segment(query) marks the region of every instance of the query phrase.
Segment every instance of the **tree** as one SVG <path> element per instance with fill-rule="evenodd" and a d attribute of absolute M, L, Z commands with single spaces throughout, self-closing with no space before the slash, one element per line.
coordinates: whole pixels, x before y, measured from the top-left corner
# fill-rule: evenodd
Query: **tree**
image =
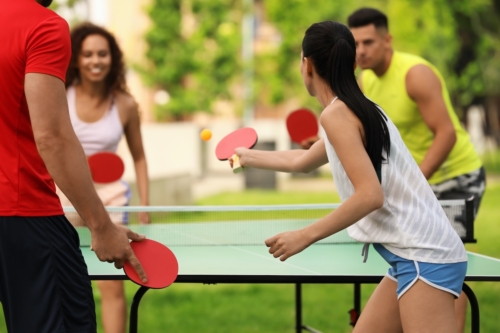
<path fill-rule="evenodd" d="M 333 20 L 345 23 L 349 14 L 360 7 L 371 7 L 378 8 L 387 14 L 396 49 L 423 56 L 437 67 L 442 73 L 448 86 L 454 106 L 460 116 L 472 104 L 480 103 L 487 105 L 487 101 L 500 94 L 500 45 L 499 31 L 500 0 L 355 0 L 342 2 L 334 1 L 323 2 L 319 5 L 306 0 L 255 0 L 256 6 L 263 8 L 255 23 L 268 22 L 278 29 L 279 39 L 274 46 L 254 55 L 254 104 L 272 107 L 292 99 L 304 106 L 319 109 L 317 102 L 309 97 L 303 88 L 299 71 L 301 44 L 304 32 L 313 22 Z M 214 102 L 219 99 L 231 100 L 241 111 L 241 96 L 232 92 L 234 87 L 242 84 L 241 39 L 242 0 L 155 0 L 149 12 L 153 25 L 146 37 L 149 47 L 147 56 L 153 67 L 143 72 L 149 83 L 157 87 L 168 91 L 172 97 L 171 103 L 159 108 L 159 116 L 164 118 L 170 115 L 178 118 L 199 110 L 210 110 Z"/>
<path fill-rule="evenodd" d="M 313 104 L 301 87 L 301 81 L 298 71 L 300 45 L 304 31 L 311 23 L 326 20 L 334 20 L 345 23 L 349 14 L 360 7 L 372 7 L 380 9 L 388 15 L 390 32 L 394 37 L 395 49 L 420 55 L 435 65 L 442 73 L 448 86 L 457 113 L 463 117 L 466 110 L 471 104 L 484 104 L 488 96 L 500 96 L 500 42 L 499 38 L 500 26 L 498 19 L 500 12 L 500 0 L 457 1 L 451 0 L 403 0 L 332 2 L 324 2 L 319 7 L 305 0 L 290 0 L 285 5 L 279 0 L 265 0 L 267 19 L 277 26 L 282 35 L 282 43 L 277 54 L 261 56 L 257 61 L 266 64 L 258 74 L 256 83 L 264 97 L 260 102 L 269 103 L 278 103 L 286 99 L 300 97 L 304 104 Z"/>
<path fill-rule="evenodd" d="M 160 119 L 166 119 L 170 118 L 179 119 L 200 110 L 211 111 L 214 101 L 219 99 L 226 100 L 232 100 L 231 89 L 239 79 L 241 70 L 240 47 L 241 49 L 240 25 L 242 13 L 240 0 L 154 0 L 148 12 L 153 23 L 145 38 L 149 47 L 146 56 L 153 66 L 142 70 L 143 75 L 148 83 L 157 88 L 166 90 L 171 97 L 170 102 L 158 107 L 156 116 Z"/>
<path fill-rule="evenodd" d="M 276 105 L 292 98 L 296 99 L 300 104 L 312 108 L 318 108 L 317 102 L 309 97 L 303 86 L 299 70 L 300 62 L 301 43 L 305 31 L 312 23 L 327 20 L 333 20 L 344 22 L 349 9 L 350 3 L 346 2 L 332 1 L 322 2 L 320 6 L 304 0 L 290 0 L 285 2 L 278 0 L 264 0 L 266 18 L 277 27 L 281 35 L 281 44 L 276 52 L 258 54 L 255 59 L 256 67 L 256 93 L 259 97 L 258 103 L 269 105 Z"/>

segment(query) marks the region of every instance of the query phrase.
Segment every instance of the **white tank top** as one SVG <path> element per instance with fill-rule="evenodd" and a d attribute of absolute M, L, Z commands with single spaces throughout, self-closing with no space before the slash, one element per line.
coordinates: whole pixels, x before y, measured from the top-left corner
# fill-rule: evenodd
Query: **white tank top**
<path fill-rule="evenodd" d="M 384 202 L 383 206 L 347 228 L 349 235 L 355 240 L 366 243 L 380 243 L 392 253 L 405 259 L 433 263 L 450 263 L 467 261 L 467 256 L 463 243 L 451 225 L 445 213 L 418 166 L 406 147 L 395 125 L 388 118 L 387 125 L 389 130 L 391 143 L 389 160 L 382 163 L 381 178 L 381 183 L 384 195 Z M 345 171 L 340 161 L 322 128 L 327 153 L 335 184 L 342 202 L 348 199 L 354 192 L 354 188 Z"/>
<path fill-rule="evenodd" d="M 111 107 L 98 121 L 90 123 L 82 121 L 77 115 L 76 106 L 76 93 L 75 88 L 72 86 L 67 89 L 67 97 L 71 122 L 75 132 L 83 148 L 86 155 L 89 156 L 95 153 L 104 151 L 115 152 L 122 137 L 123 133 L 123 126 L 120 119 L 116 104 L 113 100 Z"/>

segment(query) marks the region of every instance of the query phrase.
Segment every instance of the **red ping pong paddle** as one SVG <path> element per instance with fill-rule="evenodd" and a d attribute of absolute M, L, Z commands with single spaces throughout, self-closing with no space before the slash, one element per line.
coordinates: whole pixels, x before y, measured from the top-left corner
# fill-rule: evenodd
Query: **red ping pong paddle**
<path fill-rule="evenodd" d="M 111 152 L 99 152 L 88 157 L 88 161 L 92 176 L 93 181 L 97 183 L 110 183 L 119 180 L 122 176 L 124 172 L 124 164 L 121 158 L 117 155 Z"/>
<path fill-rule="evenodd" d="M 287 129 L 292 141 L 299 144 L 304 140 L 318 135 L 318 122 L 314 113 L 308 109 L 303 108 L 294 111 L 289 114 L 286 120 Z"/>
<path fill-rule="evenodd" d="M 147 282 L 143 283 L 128 260 L 123 267 L 126 275 L 134 282 L 140 285 L 155 289 L 159 289 L 167 287 L 174 282 L 178 274 L 178 263 L 176 257 L 170 249 L 164 245 L 151 239 L 145 239 L 138 242 L 132 241 L 130 244 L 135 255 L 141 264 L 148 278 Z"/>
<path fill-rule="evenodd" d="M 238 156 L 235 153 L 235 149 L 240 147 L 244 147 L 250 149 L 254 147 L 258 139 L 256 131 L 252 128 L 246 127 L 245 128 L 241 128 L 230 133 L 220 140 L 216 147 L 215 153 L 217 158 L 222 161 L 232 158 L 233 162 L 233 173 L 238 173 L 244 170 L 240 165 Z"/>

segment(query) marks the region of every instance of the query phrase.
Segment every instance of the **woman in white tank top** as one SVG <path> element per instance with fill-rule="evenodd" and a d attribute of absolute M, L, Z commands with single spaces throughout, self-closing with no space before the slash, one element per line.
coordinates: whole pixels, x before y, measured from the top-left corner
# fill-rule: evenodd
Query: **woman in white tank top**
<path fill-rule="evenodd" d="M 71 122 L 87 156 L 104 151 L 116 152 L 119 143 L 124 133 L 134 162 L 141 206 L 149 204 L 147 165 L 142 142 L 138 105 L 128 91 L 125 80 L 125 70 L 122 53 L 114 37 L 105 29 L 85 22 L 71 31 L 72 56 L 66 80 L 68 103 Z M 102 303 L 102 321 L 105 333 L 125 333 L 127 310 L 123 281 L 98 281 Z M 130 191 L 127 184 L 121 180 L 110 184 L 95 184 L 96 190 L 105 205 L 128 205 Z M 149 223 L 149 214 L 143 213 L 138 216 L 140 223 Z M 115 223 L 124 223 L 122 214 L 118 216 L 110 216 Z M 60 197 L 63 204 L 70 204 L 61 193 Z"/>
<path fill-rule="evenodd" d="M 364 96 L 358 86 L 354 75 L 356 51 L 354 38 L 347 27 L 339 23 L 329 21 L 313 24 L 306 32 L 302 43 L 301 72 L 307 91 L 318 100 L 324 109 L 319 117 L 324 136 L 309 149 L 272 152 L 238 148 L 236 152 L 243 167 L 253 167 L 285 172 L 310 172 L 329 161 L 342 205 L 323 218 L 304 228 L 279 234 L 264 241 L 272 255 L 282 261 L 300 252 L 313 243 L 346 228 L 352 238 L 367 244 L 374 243 L 374 247 L 392 267 L 372 295 L 355 327 L 353 332 L 441 332 L 454 333 L 458 331 L 454 308 L 454 300 L 460 292 L 465 274 L 467 257 L 463 244 L 446 217 L 432 190 L 408 151 L 394 125 L 378 107 Z"/>

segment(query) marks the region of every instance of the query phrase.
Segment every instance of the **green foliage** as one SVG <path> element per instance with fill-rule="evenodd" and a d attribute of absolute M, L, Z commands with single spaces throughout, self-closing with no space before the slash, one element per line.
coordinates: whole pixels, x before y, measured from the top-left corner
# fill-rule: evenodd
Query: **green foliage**
<path fill-rule="evenodd" d="M 319 6 L 314 6 L 308 1 L 296 0 L 284 2 L 279 0 L 266 0 L 264 4 L 267 17 L 271 23 L 275 25 L 280 32 L 282 41 L 276 54 L 256 54 L 255 59 L 256 67 L 255 78 L 257 95 L 261 98 L 257 101 L 265 105 L 276 105 L 290 98 L 298 99 L 303 105 L 313 108 L 318 108 L 317 102 L 309 97 L 303 86 L 302 80 L 299 69 L 300 65 L 301 42 L 305 31 L 312 23 L 325 20 L 345 21 L 343 13 L 347 13 L 347 3 L 334 1 L 324 2 Z"/>
<path fill-rule="evenodd" d="M 316 4 L 306 0 L 267 0 L 258 2 L 263 8 L 264 15 L 258 15 L 258 20 L 268 22 L 278 30 L 279 40 L 273 45 L 257 52 L 254 57 L 253 80 L 254 104 L 271 107 L 291 99 L 311 108 L 318 108 L 317 102 L 309 97 L 303 86 L 299 70 L 301 43 L 305 31 L 312 23 L 325 20 L 334 20 L 346 23 L 349 14 L 363 6 L 378 8 L 388 14 L 390 31 L 394 38 L 394 47 L 399 50 L 423 56 L 440 70 L 448 86 L 452 100 L 459 113 L 472 103 L 476 103 L 485 97 L 500 94 L 500 50 L 498 9 L 492 0 L 355 0 L 347 2 L 332 1 Z M 155 0 L 148 12 L 154 24 L 146 37 L 149 47 L 147 56 L 153 65 L 152 69 L 145 71 L 145 77 L 152 85 L 166 89 L 172 96 L 172 101 L 159 109 L 159 117 L 178 116 L 200 110 L 209 110 L 216 99 L 236 101 L 241 100 L 240 96 L 231 93 L 234 84 L 242 84 L 241 38 L 242 0 Z M 182 34 L 182 17 L 186 16 L 186 7 L 190 7 L 195 19 L 193 34 L 187 36 Z"/>
<path fill-rule="evenodd" d="M 241 46 L 240 26 L 241 16 L 241 1 L 237 0 L 155 0 L 148 12 L 152 22 L 152 27 L 146 35 L 146 39 L 148 46 L 147 57 L 154 67 L 149 70 L 142 70 L 147 81 L 156 87 L 168 91 L 171 97 L 171 102 L 162 106 L 158 106 L 157 113 L 158 118 L 163 119 L 171 117 L 180 118 L 185 115 L 201 110 L 210 111 L 212 103 L 218 99 L 231 100 L 230 88 L 239 78 L 241 70 L 241 60 L 239 54 Z"/>
<path fill-rule="evenodd" d="M 305 30 L 311 23 L 326 20 L 334 20 L 346 23 L 349 14 L 363 6 L 378 8 L 389 16 L 389 26 L 395 48 L 402 51 L 421 55 L 435 65 L 443 74 L 451 92 L 453 101 L 459 109 L 470 104 L 477 96 L 484 96 L 490 88 L 497 87 L 498 71 L 488 71 L 489 82 L 484 81 L 485 68 L 494 68 L 492 62 L 497 65 L 498 60 L 491 60 L 480 57 L 475 61 L 470 62 L 460 73 L 453 71 L 461 45 L 457 35 L 461 28 L 455 18 L 456 11 L 464 11 L 465 23 L 481 8 L 485 14 L 491 6 L 488 1 L 475 2 L 469 1 L 463 2 L 424 0 L 407 0 L 328 2 L 316 7 L 304 0 L 287 1 L 286 10 L 281 0 L 266 0 L 265 5 L 269 19 L 277 26 L 283 36 L 283 42 L 275 59 L 260 58 L 259 61 L 274 61 L 280 70 L 273 73 L 258 71 L 257 81 L 262 83 L 263 91 L 272 91 L 275 96 L 280 96 L 280 100 L 269 98 L 266 102 L 271 103 L 299 96 L 304 104 L 314 103 L 301 86 L 302 82 L 298 72 L 300 45 Z M 492 51 L 496 38 L 488 35 L 480 35 L 479 40 L 479 54 Z M 282 77 L 285 84 L 269 86 L 275 81 L 263 78 Z M 494 26 L 497 21 L 491 20 Z M 274 67 L 268 64 L 268 68 Z"/>
<path fill-rule="evenodd" d="M 485 0 L 458 2 L 447 0 L 441 2 L 448 7 L 454 19 L 455 25 L 455 37 L 459 44 L 458 53 L 450 58 L 449 68 L 451 72 L 451 89 L 456 105 L 463 108 L 488 96 L 497 95 L 500 91 L 498 87 L 500 83 L 500 78 L 498 74 L 499 56 L 499 39 L 500 25 L 498 21 L 499 7 L 491 0 Z"/>
<path fill-rule="evenodd" d="M 500 175 L 500 151 L 496 150 L 497 151 L 493 151 L 485 153 L 481 158 L 487 174 L 490 175 Z"/>

